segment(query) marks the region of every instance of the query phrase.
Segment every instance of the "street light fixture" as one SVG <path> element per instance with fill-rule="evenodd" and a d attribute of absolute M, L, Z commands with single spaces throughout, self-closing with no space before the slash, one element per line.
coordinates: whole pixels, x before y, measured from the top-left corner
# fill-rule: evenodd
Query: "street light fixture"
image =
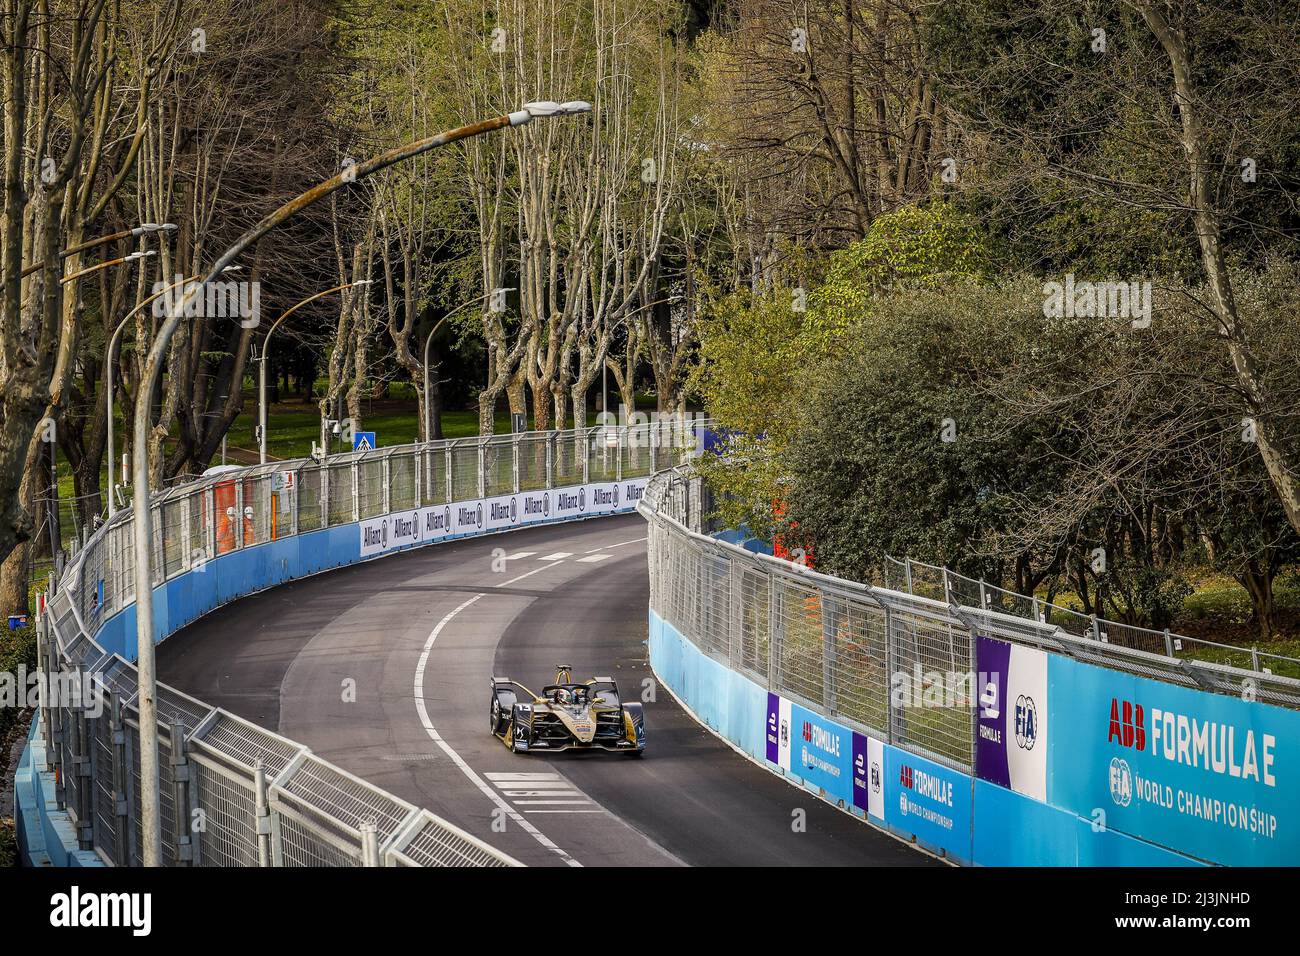
<path fill-rule="evenodd" d="M 265 465 L 267 457 L 267 418 L 266 395 L 266 373 L 269 348 L 272 335 L 282 322 L 302 306 L 331 293 L 344 289 L 372 285 L 374 280 L 370 279 L 362 279 L 349 283 L 345 283 L 316 293 L 303 299 L 284 312 L 271 326 L 263 343 L 259 365 L 259 404 L 258 419 L 259 463 Z"/>
<path fill-rule="evenodd" d="M 457 313 L 498 293 L 516 291 L 514 286 L 495 289 L 476 298 L 460 304 L 440 318 L 426 337 L 422 352 L 423 356 L 422 365 L 424 383 L 424 438 L 426 442 L 432 440 L 431 429 L 431 416 L 429 396 L 430 381 L 428 351 L 432 338 L 447 320 Z"/>
<path fill-rule="evenodd" d="M 134 252 L 127 255 L 108 260 L 67 275 L 60 279 L 60 284 L 66 284 L 83 276 L 94 273 L 113 266 L 142 260 L 156 255 L 156 250 L 145 250 L 147 251 Z"/>
<path fill-rule="evenodd" d="M 89 240 L 60 251 L 58 259 L 63 260 L 77 253 L 89 250 L 117 240 L 160 232 L 175 232 L 179 227 L 170 223 L 158 224 L 146 223 L 141 225 Z M 44 267 L 45 263 L 43 259 L 27 267 L 20 272 L 20 278 L 25 278 Z M 4 288 L 4 282 L 0 279 L 0 289 Z"/>
<path fill-rule="evenodd" d="M 548 101 L 399 146 L 348 168 L 290 200 L 252 226 L 220 255 L 204 280 L 188 292 L 180 306 L 172 308 L 151 345 L 136 399 L 134 418 L 133 478 L 136 489 L 133 513 L 138 682 L 137 703 L 140 730 L 142 855 L 144 866 L 162 866 L 155 653 L 153 633 L 151 548 L 152 544 L 152 516 L 150 508 L 148 442 L 141 439 L 149 433 L 152 405 L 151 398 L 173 335 L 192 297 L 221 274 L 237 257 L 272 230 L 316 202 L 383 169 L 450 143 L 509 127 L 522 125 L 537 117 L 574 114 L 590 110 L 590 105 L 578 102 L 553 105 Z"/>
<path fill-rule="evenodd" d="M 115 487 L 115 470 L 117 466 L 115 459 L 113 402 L 114 398 L 114 386 L 113 373 L 116 349 L 121 335 L 129 321 L 145 307 L 174 288 L 196 281 L 199 276 L 191 276 L 162 287 L 137 305 L 119 322 L 111 337 L 105 355 L 105 392 L 107 431 L 107 456 L 109 477 L 108 486 L 108 514 L 110 518 L 116 513 Z M 222 272 L 227 273 L 241 270 L 243 266 L 229 266 Z"/>

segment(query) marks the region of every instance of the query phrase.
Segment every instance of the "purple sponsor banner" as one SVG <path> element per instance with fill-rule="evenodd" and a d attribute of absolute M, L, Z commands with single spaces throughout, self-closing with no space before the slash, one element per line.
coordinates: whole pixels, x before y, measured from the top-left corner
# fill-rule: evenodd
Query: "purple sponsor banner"
<path fill-rule="evenodd" d="M 774 764 L 779 764 L 780 760 L 779 747 L 780 699 L 777 694 L 768 692 L 766 731 L 766 756 L 768 761 Z"/>
<path fill-rule="evenodd" d="M 869 808 L 869 759 L 868 738 L 854 731 L 852 738 L 853 774 L 853 805 L 866 813 Z"/>
<path fill-rule="evenodd" d="M 977 777 L 1005 787 L 1011 787 L 1005 732 L 1006 722 L 1004 711 L 1009 704 L 1006 699 L 1011 653 L 1011 644 L 978 635 L 976 651 L 976 672 L 979 676 L 978 727 L 975 768 Z"/>

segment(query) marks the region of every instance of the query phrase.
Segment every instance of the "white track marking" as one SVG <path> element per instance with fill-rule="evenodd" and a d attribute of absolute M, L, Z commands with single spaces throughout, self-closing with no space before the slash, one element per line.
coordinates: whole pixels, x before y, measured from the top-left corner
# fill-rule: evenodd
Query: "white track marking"
<path fill-rule="evenodd" d="M 579 868 L 582 864 L 553 842 L 527 820 L 470 767 L 466 761 L 443 739 L 431 721 L 424 698 L 424 674 L 432 648 L 437 638 L 448 623 L 462 611 L 480 600 L 488 592 L 480 592 L 467 599 L 444 616 L 429 635 L 417 664 L 414 677 L 414 697 L 417 710 L 425 730 L 431 738 L 481 792 L 501 810 L 545 848 L 555 853 L 569 866 Z M 544 570 L 551 565 L 543 566 L 494 586 L 504 587 Z"/>
<path fill-rule="evenodd" d="M 556 552 L 551 554 L 540 557 L 538 560 L 554 562 L 555 561 L 559 561 L 573 556 L 573 553 L 569 552 Z"/>
<path fill-rule="evenodd" d="M 595 553 L 577 559 L 577 562 L 582 563 L 592 563 L 602 561 L 613 556 L 606 553 Z"/>
<path fill-rule="evenodd" d="M 514 801 L 519 806 L 528 805 L 585 805 L 590 806 L 591 801 L 586 799 L 580 800 L 554 799 L 523 799 Z"/>
<path fill-rule="evenodd" d="M 531 557 L 537 553 L 534 551 L 519 551 L 506 557 L 506 560 L 516 560 Z"/>
<path fill-rule="evenodd" d="M 574 809 L 570 810 L 564 809 L 534 809 L 523 811 L 528 814 L 549 813 L 601 813 L 606 812 L 602 809 Z"/>
<path fill-rule="evenodd" d="M 583 553 L 588 554 L 593 554 L 600 551 L 610 550 L 616 548 L 623 547 L 628 545 L 646 541 L 648 540 L 647 535 L 639 538 L 591 549 Z"/>
<path fill-rule="evenodd" d="M 552 772 L 488 772 L 483 775 L 488 779 L 496 782 L 500 781 L 539 780 L 560 780 L 560 774 Z"/>

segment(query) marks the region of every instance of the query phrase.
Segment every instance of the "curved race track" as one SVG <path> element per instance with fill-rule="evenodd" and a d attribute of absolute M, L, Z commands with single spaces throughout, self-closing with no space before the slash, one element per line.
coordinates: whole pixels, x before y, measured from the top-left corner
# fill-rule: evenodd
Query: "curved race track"
<path fill-rule="evenodd" d="M 933 863 L 929 858 L 789 784 L 736 753 L 687 715 L 662 688 L 646 707 L 647 750 L 643 759 L 604 753 L 513 755 L 488 731 L 489 676 L 494 673 L 536 687 L 551 680 L 556 662 L 572 663 L 576 680 L 609 673 L 631 697 L 651 675 L 646 658 L 648 588 L 643 518 L 630 515 L 527 529 L 426 547 L 290 583 L 221 608 L 165 641 L 158 650 L 159 677 L 174 686 L 305 744 L 320 755 L 417 805 L 426 807 L 529 865 L 909 865 Z M 792 831 L 794 809 L 806 809 L 807 832 Z"/>

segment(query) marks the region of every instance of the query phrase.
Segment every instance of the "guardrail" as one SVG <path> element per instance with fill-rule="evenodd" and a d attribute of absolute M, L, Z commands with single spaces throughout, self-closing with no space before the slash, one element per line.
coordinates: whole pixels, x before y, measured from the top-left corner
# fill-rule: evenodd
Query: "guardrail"
<path fill-rule="evenodd" d="M 754 758 L 871 821 L 965 862 L 1042 863 L 1298 862 L 1300 843 L 1288 828 L 1280 845 L 1237 830 L 1220 850 L 1222 834 L 1179 836 L 1177 813 L 1129 821 L 1154 773 L 1162 785 L 1193 764 L 1187 801 L 1213 793 L 1225 817 L 1245 805 L 1276 824 L 1278 800 L 1300 792 L 1300 780 L 1281 774 L 1282 753 L 1300 760 L 1300 680 L 1203 661 L 1176 658 L 1100 640 L 1092 629 L 1073 635 L 1057 624 L 984 606 L 948 601 L 836 578 L 701 534 L 709 511 L 706 488 L 682 469 L 652 477 L 638 509 L 649 521 L 651 660 L 656 672 L 701 719 Z M 989 843 L 994 828 L 1030 818 L 1061 836 L 1057 844 L 1028 828 L 1044 845 L 1022 846 L 1025 835 L 1003 832 Z M 1274 768 L 1241 792 L 1232 789 L 1251 781 L 1245 750 Z M 914 771 L 947 800 L 927 804 L 913 788 Z M 1096 829 L 1095 810 L 1104 807 L 1125 823 Z M 1051 779 L 1046 768 L 1052 752 L 1060 755 Z M 1195 777 L 1200 770 L 1217 774 L 1211 781 Z M 1048 704 L 1062 716 L 1048 723 Z"/>
<path fill-rule="evenodd" d="M 988 584 L 984 581 L 963 576 L 945 568 L 908 559 L 902 561 L 886 556 L 884 572 L 885 587 L 929 597 L 969 608 L 994 610 L 1013 616 L 1035 620 L 1106 643 L 1145 651 L 1171 658 L 1195 660 L 1213 659 L 1215 663 L 1228 664 L 1264 677 L 1273 674 L 1300 679 L 1300 660 L 1283 655 L 1186 636 L 1167 629 L 1158 630 L 1106 619 Z"/>
<path fill-rule="evenodd" d="M 247 468 L 191 482 L 155 495 L 153 557 L 157 641 L 221 604 L 286 580 L 403 548 L 541 521 L 563 520 L 628 509 L 630 490 L 620 505 L 619 488 L 636 489 L 655 468 L 675 466 L 696 450 L 695 422 L 683 418 L 640 425 L 462 439 Z M 164 858 L 176 865 L 242 866 L 273 865 L 515 866 L 514 860 L 451 824 L 324 761 L 296 743 L 159 683 L 161 793 Z M 77 845 L 108 864 L 132 865 L 141 857 L 139 738 L 135 699 L 132 517 L 127 509 L 99 528 L 67 563 L 40 618 L 38 655 L 42 673 L 38 752 L 53 778 L 54 801 L 75 827 Z"/>

